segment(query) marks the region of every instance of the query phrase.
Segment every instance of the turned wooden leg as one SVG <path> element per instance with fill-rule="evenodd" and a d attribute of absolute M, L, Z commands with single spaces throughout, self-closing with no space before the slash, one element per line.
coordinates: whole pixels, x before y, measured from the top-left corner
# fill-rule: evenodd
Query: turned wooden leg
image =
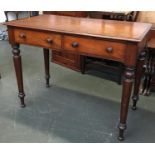
<path fill-rule="evenodd" d="M 133 81 L 134 77 L 134 69 L 132 68 L 126 68 L 124 74 L 123 84 L 122 97 L 121 104 L 120 117 L 119 130 L 119 134 L 118 138 L 120 141 L 124 140 L 124 131 L 126 128 L 126 123 L 128 111 L 128 108 L 131 94 Z"/>
<path fill-rule="evenodd" d="M 132 109 L 135 110 L 137 109 L 136 105 L 138 100 L 139 100 L 139 96 L 140 86 L 141 80 L 143 73 L 143 67 L 145 59 L 146 52 L 144 51 L 142 51 L 139 56 L 138 59 L 136 68 L 135 79 L 134 88 L 133 97 L 132 95 L 133 104 Z"/>
<path fill-rule="evenodd" d="M 43 51 L 44 53 L 44 57 L 45 71 L 45 75 L 46 83 L 46 87 L 50 87 L 49 81 L 50 77 L 49 68 L 50 68 L 49 59 L 49 49 L 45 49 L 44 47 Z"/>
<path fill-rule="evenodd" d="M 13 58 L 15 70 L 17 81 L 19 93 L 18 96 L 20 99 L 21 103 L 21 107 L 25 107 L 26 106 L 24 102 L 25 93 L 24 92 L 23 82 L 22 67 L 22 62 L 20 54 L 19 45 L 15 45 L 14 47 L 13 45 L 13 51 L 12 49 L 13 57 Z"/>

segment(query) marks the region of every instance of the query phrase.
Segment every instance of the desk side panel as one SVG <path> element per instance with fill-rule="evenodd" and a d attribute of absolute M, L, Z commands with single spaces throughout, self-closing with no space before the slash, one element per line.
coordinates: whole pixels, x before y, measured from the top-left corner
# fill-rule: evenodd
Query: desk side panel
<path fill-rule="evenodd" d="M 12 45 L 16 44 L 15 43 L 14 29 L 13 27 L 8 26 L 7 29 L 8 29 L 9 43 Z"/>
<path fill-rule="evenodd" d="M 135 68 L 138 56 L 138 44 L 134 43 L 136 44 L 130 43 L 128 43 L 126 48 L 125 57 L 125 63 L 124 61 L 125 66 L 133 68 Z"/>

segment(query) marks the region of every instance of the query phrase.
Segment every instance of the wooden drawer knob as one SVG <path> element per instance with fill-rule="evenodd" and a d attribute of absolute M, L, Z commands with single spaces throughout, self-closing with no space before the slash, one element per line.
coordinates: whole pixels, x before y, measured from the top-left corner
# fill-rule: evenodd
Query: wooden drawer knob
<path fill-rule="evenodd" d="M 79 46 L 79 43 L 77 42 L 73 42 L 72 45 L 73 48 L 75 48 Z"/>
<path fill-rule="evenodd" d="M 19 36 L 19 37 L 24 39 L 25 37 L 26 39 L 26 35 L 24 33 L 20 33 Z"/>
<path fill-rule="evenodd" d="M 54 41 L 50 38 L 47 38 L 46 41 L 47 43 L 52 44 L 53 42 Z"/>
<path fill-rule="evenodd" d="M 107 49 L 106 47 L 106 51 L 109 53 L 112 53 L 113 49 L 112 47 L 108 47 Z"/>

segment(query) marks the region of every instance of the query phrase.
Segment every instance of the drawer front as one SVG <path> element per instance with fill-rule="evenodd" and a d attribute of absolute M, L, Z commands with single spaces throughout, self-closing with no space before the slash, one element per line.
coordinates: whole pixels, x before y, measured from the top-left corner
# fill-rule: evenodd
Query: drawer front
<path fill-rule="evenodd" d="M 99 57 L 107 58 L 113 60 L 117 60 L 123 62 L 124 60 L 126 45 L 122 43 L 118 43 L 110 41 L 106 41 L 94 39 L 81 38 L 69 36 L 64 36 L 64 49 L 67 50 L 74 52 L 80 53 L 81 54 Z"/>
<path fill-rule="evenodd" d="M 60 49 L 61 47 L 61 35 L 51 33 L 41 32 L 26 30 L 19 30 L 19 29 L 14 31 L 15 36 L 15 40 L 17 43 L 33 45 L 39 46 L 47 48 L 53 48 Z"/>

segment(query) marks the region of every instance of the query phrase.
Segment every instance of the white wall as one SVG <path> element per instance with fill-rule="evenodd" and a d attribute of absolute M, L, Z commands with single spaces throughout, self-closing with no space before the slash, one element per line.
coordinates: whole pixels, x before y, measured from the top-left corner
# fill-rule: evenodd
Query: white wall
<path fill-rule="evenodd" d="M 0 22 L 5 22 L 6 18 L 5 17 L 4 11 L 0 11 Z"/>

